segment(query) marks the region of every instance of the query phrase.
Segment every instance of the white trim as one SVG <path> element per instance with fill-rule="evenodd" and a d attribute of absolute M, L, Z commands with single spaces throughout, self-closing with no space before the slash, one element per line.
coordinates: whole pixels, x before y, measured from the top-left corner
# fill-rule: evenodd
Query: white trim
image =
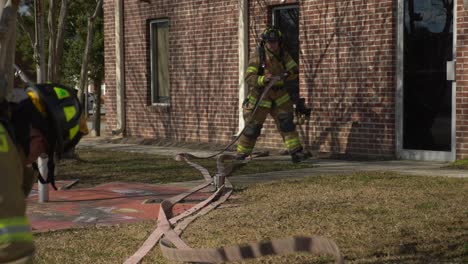
<path fill-rule="evenodd" d="M 238 118 L 239 122 L 237 135 L 241 133 L 245 125 L 245 121 L 243 117 L 243 112 L 242 105 L 246 97 L 247 93 L 247 87 L 245 81 L 245 72 L 247 67 L 248 61 L 248 35 L 249 31 L 248 22 L 248 0 L 239 0 L 239 10 L 238 33 L 238 50 L 239 58 L 238 56 L 239 64 L 238 69 L 239 77 L 238 81 L 239 85 L 239 96 L 238 109 L 239 107 Z"/>

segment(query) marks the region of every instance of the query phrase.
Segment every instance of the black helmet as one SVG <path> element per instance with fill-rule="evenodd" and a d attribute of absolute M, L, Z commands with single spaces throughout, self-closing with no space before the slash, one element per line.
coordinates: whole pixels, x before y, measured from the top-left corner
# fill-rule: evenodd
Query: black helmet
<path fill-rule="evenodd" d="M 45 120 L 47 120 L 51 131 L 47 132 L 53 135 L 46 135 L 47 139 L 55 138 L 55 142 L 48 142 L 50 146 L 54 148 L 50 150 L 55 152 L 59 155 L 75 146 L 79 141 L 83 134 L 80 130 L 80 120 L 82 112 L 81 106 L 76 95 L 76 91 L 62 85 L 52 84 L 38 84 L 27 88 L 27 92 L 36 109 L 43 115 Z"/>
<path fill-rule="evenodd" d="M 47 83 L 49 84 L 36 84 L 26 89 L 28 99 L 22 100 L 17 104 L 12 112 L 12 116 L 11 120 L 15 133 L 15 138 L 18 145 L 22 147 L 25 155 L 29 155 L 30 137 L 30 128 L 33 127 L 40 130 L 47 141 L 48 145 L 47 155 L 49 156 L 47 180 L 42 179 L 47 175 L 43 175 L 38 179 L 43 183 L 51 183 L 54 189 L 56 189 L 54 172 L 55 164 L 54 157 L 56 156 L 60 159 L 63 153 L 76 145 L 83 135 L 87 133 L 87 129 L 85 125 L 81 127 L 82 117 L 82 110 L 75 91 L 62 85 Z M 37 163 L 32 165 L 37 168 Z"/>
<path fill-rule="evenodd" d="M 261 35 L 263 41 L 281 41 L 282 39 L 282 35 L 281 31 L 274 27 L 267 27 Z"/>

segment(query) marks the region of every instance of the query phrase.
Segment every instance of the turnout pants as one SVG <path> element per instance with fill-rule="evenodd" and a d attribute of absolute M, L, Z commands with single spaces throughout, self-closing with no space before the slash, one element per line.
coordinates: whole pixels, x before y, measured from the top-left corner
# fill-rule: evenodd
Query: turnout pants
<path fill-rule="evenodd" d="M 34 252 L 33 237 L 29 223 L 25 215 L 26 205 L 26 196 L 29 192 L 31 188 L 33 180 L 33 175 L 31 170 L 25 171 L 21 158 L 7 131 L 4 126 L 0 122 L 0 177 L 1 181 L 0 186 L 0 263 L 12 263 L 17 264 L 32 263 L 32 257 Z"/>
<path fill-rule="evenodd" d="M 293 104 L 289 95 L 285 89 L 273 89 L 269 91 L 259 103 L 259 107 L 255 113 L 253 113 L 254 108 L 257 101 L 260 96 L 259 92 L 254 89 L 252 89 L 243 105 L 243 115 L 246 122 L 246 127 L 240 138 L 237 148 L 238 153 L 247 155 L 251 154 L 253 150 L 258 137 L 260 136 L 263 125 L 269 113 L 274 119 L 277 127 L 290 154 L 303 149 L 294 123 L 294 111 Z"/>

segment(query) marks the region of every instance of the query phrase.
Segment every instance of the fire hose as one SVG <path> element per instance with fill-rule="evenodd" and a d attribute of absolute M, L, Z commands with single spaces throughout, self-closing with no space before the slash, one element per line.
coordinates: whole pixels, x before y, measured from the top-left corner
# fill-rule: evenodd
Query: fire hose
<path fill-rule="evenodd" d="M 187 226 L 197 218 L 206 214 L 227 200 L 233 191 L 233 186 L 226 177 L 235 169 L 247 163 L 249 161 L 235 161 L 226 166 L 225 161 L 234 159 L 234 155 L 220 155 L 217 159 L 217 167 L 218 171 L 213 178 L 206 169 L 188 159 L 197 157 L 187 153 L 181 153 L 176 156 L 176 160 L 183 160 L 202 173 L 205 182 L 188 191 L 163 201 L 158 216 L 157 227 L 138 250 L 123 263 L 128 264 L 138 264 L 148 252 L 159 242 L 162 253 L 165 258 L 171 261 L 214 263 L 237 261 L 271 255 L 280 255 L 298 252 L 308 252 L 314 254 L 327 254 L 334 257 L 336 263 L 345 263 L 337 244 L 332 239 L 316 236 L 292 237 L 257 243 L 252 243 L 246 246 L 237 245 L 210 249 L 191 249 L 179 236 Z M 172 207 L 186 197 L 213 184 L 218 188 L 210 197 L 184 212 L 172 218 Z"/>
<path fill-rule="evenodd" d="M 176 154 L 175 160 L 183 161 L 199 171 L 203 175 L 205 182 L 181 194 L 162 201 L 160 207 L 157 223 L 157 227 L 138 250 L 123 264 L 138 264 L 159 241 L 161 252 L 165 258 L 171 261 L 214 263 L 237 261 L 271 255 L 282 255 L 297 252 L 308 252 L 314 254 L 327 254 L 334 257 L 336 263 L 345 263 L 337 245 L 333 240 L 317 236 L 292 237 L 263 242 L 252 243 L 246 246 L 237 245 L 218 248 L 204 249 L 191 249 L 179 236 L 187 226 L 197 218 L 206 214 L 227 200 L 233 191 L 233 186 L 227 178 L 234 170 L 248 163 L 249 161 L 236 161 L 233 155 L 222 154 L 238 140 L 245 127 L 237 137 L 221 151 L 208 157 L 199 157 L 186 153 Z M 184 212 L 176 216 L 172 216 L 172 207 L 185 198 L 211 185 L 215 185 L 216 191 L 206 199 Z M 217 173 L 212 177 L 207 169 L 189 159 L 207 159 L 217 156 Z M 288 76 L 274 76 L 266 87 L 254 106 L 253 113 L 257 111 L 260 102 L 277 81 Z M 226 166 L 227 160 L 231 160 L 230 164 Z"/>

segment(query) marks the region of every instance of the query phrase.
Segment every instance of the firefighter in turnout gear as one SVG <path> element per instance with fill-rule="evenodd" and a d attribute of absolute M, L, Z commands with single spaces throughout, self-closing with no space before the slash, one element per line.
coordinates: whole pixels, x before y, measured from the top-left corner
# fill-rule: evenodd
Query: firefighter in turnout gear
<path fill-rule="evenodd" d="M 25 214 L 26 208 L 26 199 L 38 173 L 33 166 L 40 154 L 47 154 L 49 158 L 49 175 L 40 177 L 53 184 L 54 180 L 54 154 L 59 155 L 77 144 L 81 137 L 86 131 L 86 127 L 80 126 L 82 111 L 74 90 L 56 84 L 37 84 L 22 91 L 26 93 L 20 102 L 9 102 L 4 98 L 0 98 L 0 170 L 2 181 L 0 185 L 0 263 L 32 263 L 34 248 L 31 227 Z"/>
<path fill-rule="evenodd" d="M 262 42 L 254 54 L 251 56 L 246 73 L 246 81 L 249 87 L 249 93 L 243 105 L 243 115 L 246 122 L 246 126 L 237 146 L 237 154 L 236 158 L 240 160 L 244 159 L 252 153 L 257 139 L 260 135 L 263 124 L 268 114 L 273 117 L 280 132 L 293 162 L 300 162 L 307 159 L 311 156 L 309 152 L 304 151 L 299 138 L 294 122 L 294 110 L 293 103 L 288 92 L 284 86 L 284 79 L 277 81 L 260 102 L 256 102 L 261 95 L 264 88 L 274 76 L 287 76 L 285 80 L 292 80 L 298 77 L 298 65 L 287 52 L 281 46 L 282 34 L 277 28 L 269 27 L 261 34 Z M 258 104 L 257 110 L 253 112 L 254 108 Z"/>

